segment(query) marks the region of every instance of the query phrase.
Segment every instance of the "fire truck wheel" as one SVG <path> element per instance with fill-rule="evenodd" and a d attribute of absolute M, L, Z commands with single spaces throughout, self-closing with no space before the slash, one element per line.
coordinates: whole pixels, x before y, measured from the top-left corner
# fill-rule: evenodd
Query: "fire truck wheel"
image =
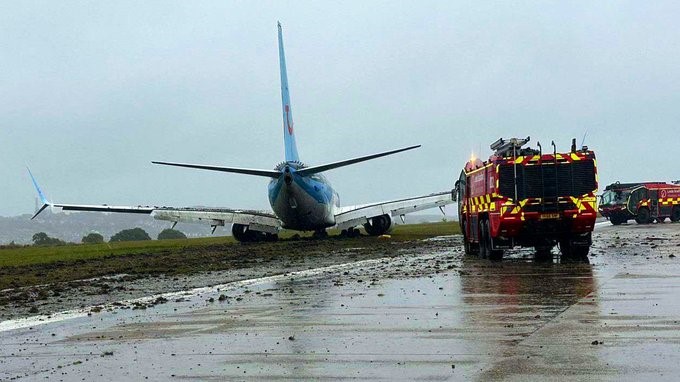
<path fill-rule="evenodd" d="M 610 218 L 610 222 L 614 225 L 619 225 L 623 223 L 624 221 L 623 219 L 613 216 Z"/>
<path fill-rule="evenodd" d="M 478 254 L 480 258 L 485 259 L 489 257 L 489 249 L 488 230 L 487 232 L 488 226 L 485 222 L 481 219 L 479 229 L 480 234 L 479 241 L 479 252 Z"/>
<path fill-rule="evenodd" d="M 467 231 L 467 224 L 465 220 L 461 219 L 462 220 L 461 225 L 461 229 L 463 237 L 463 241 L 464 253 L 466 255 L 471 255 L 472 253 L 471 246 L 471 242 L 470 244 L 469 239 L 466 233 Z"/>
<path fill-rule="evenodd" d="M 680 221 L 680 206 L 676 205 L 673 209 L 671 214 L 670 219 L 672 222 L 676 222 Z"/>
<path fill-rule="evenodd" d="M 651 215 L 649 209 L 645 207 L 643 207 L 638 210 L 638 214 L 635 220 L 639 224 L 647 224 L 651 223 Z"/>
<path fill-rule="evenodd" d="M 485 233 L 486 232 L 485 238 L 487 250 L 487 256 L 490 260 L 494 261 L 498 261 L 502 260 L 503 254 L 503 250 L 493 249 L 493 239 L 490 232 L 490 225 L 488 220 L 484 220 Z"/>
<path fill-rule="evenodd" d="M 537 246 L 535 247 L 535 251 L 534 260 L 537 262 L 541 262 L 548 261 L 552 260 L 552 246 Z"/>
<path fill-rule="evenodd" d="M 561 263 L 573 263 L 578 262 L 585 263 L 589 263 L 588 255 L 590 246 L 580 245 L 572 245 L 568 239 L 560 241 Z"/>

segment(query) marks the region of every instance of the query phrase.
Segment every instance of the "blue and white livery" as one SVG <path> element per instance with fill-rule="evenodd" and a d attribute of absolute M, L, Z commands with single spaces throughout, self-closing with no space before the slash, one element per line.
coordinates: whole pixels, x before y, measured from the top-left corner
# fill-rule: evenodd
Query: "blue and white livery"
<path fill-rule="evenodd" d="M 329 170 L 417 148 L 418 145 L 361 157 L 315 166 L 307 166 L 300 161 L 295 139 L 295 132 L 286 67 L 281 24 L 278 23 L 278 41 L 280 65 L 283 128 L 285 159 L 272 170 L 228 167 L 197 164 L 153 161 L 154 164 L 244 174 L 269 178 L 268 197 L 273 212 L 217 208 L 183 208 L 140 206 L 85 205 L 52 203 L 47 200 L 32 174 L 29 173 L 43 204 L 33 217 L 34 218 L 47 207 L 56 207 L 64 210 L 133 213 L 149 214 L 156 219 L 174 222 L 172 227 L 179 222 L 207 223 L 214 229 L 231 223 L 233 236 L 240 241 L 276 240 L 280 228 L 303 231 L 314 231 L 317 236 L 324 236 L 327 228 L 337 226 L 345 235 L 354 236 L 358 234 L 357 227 L 362 226 L 369 235 L 379 235 L 389 231 L 393 226 L 393 218 L 399 216 L 403 220 L 405 214 L 431 208 L 444 206 L 453 202 L 451 192 L 447 191 L 424 196 L 356 206 L 340 207 L 337 193 L 321 173 Z"/>

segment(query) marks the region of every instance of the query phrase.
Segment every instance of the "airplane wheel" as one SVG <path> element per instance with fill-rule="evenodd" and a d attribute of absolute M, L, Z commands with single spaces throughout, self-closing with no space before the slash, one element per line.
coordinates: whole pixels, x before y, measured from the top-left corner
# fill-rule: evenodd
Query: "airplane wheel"
<path fill-rule="evenodd" d="M 340 235 L 341 237 L 352 238 L 358 237 L 360 235 L 360 231 L 359 230 L 354 228 L 355 227 L 351 227 L 345 230 L 342 230 Z"/>
<path fill-rule="evenodd" d="M 328 238 L 328 234 L 326 230 L 324 229 L 320 230 L 316 230 L 313 235 L 312 237 L 316 239 Z"/>

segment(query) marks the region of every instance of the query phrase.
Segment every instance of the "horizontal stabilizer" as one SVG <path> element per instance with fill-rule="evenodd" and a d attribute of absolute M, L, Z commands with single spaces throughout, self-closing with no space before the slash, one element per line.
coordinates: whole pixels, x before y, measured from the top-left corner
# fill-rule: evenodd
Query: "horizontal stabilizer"
<path fill-rule="evenodd" d="M 322 172 L 333 169 L 357 163 L 374 159 L 385 156 L 421 147 L 418 145 L 412 146 L 385 152 L 375 154 L 351 159 L 341 161 L 317 166 L 303 168 L 297 171 L 298 174 L 303 175 L 309 175 Z"/>
<path fill-rule="evenodd" d="M 168 162 L 152 161 L 153 164 L 173 166 L 207 170 L 214 171 L 235 173 L 259 176 L 267 177 L 272 178 L 278 178 L 281 174 L 280 172 L 272 170 L 252 169 L 241 168 L 225 167 L 205 165 L 193 164 L 189 164 Z"/>

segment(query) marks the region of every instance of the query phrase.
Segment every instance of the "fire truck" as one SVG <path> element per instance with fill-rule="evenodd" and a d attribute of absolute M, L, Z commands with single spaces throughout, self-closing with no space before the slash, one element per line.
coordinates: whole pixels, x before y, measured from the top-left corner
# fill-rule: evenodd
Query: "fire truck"
<path fill-rule="evenodd" d="M 501 260 L 505 251 L 517 246 L 535 248 L 535 258 L 552 259 L 552 248 L 559 245 L 563 261 L 587 262 L 593 228 L 597 214 L 596 203 L 596 193 L 598 185 L 595 154 L 585 146 L 577 151 L 575 138 L 572 143 L 570 152 L 558 153 L 553 141 L 551 153 L 544 153 L 539 141 L 536 149 L 522 147 L 531 140 L 527 138 L 499 139 L 490 146 L 494 152 L 486 162 L 472 158 L 464 167 L 454 189 L 454 199 L 458 202 L 459 222 L 464 238 L 464 247 L 466 254 L 475 254 L 482 258 Z"/>
<path fill-rule="evenodd" d="M 680 221 L 680 184 L 670 184 L 662 182 L 624 183 L 617 182 L 606 186 L 604 193 L 600 196 L 599 211 L 605 217 L 614 225 L 618 225 L 633 219 L 639 224 L 648 224 L 654 221 L 664 222 L 667 217 L 673 222 Z"/>

